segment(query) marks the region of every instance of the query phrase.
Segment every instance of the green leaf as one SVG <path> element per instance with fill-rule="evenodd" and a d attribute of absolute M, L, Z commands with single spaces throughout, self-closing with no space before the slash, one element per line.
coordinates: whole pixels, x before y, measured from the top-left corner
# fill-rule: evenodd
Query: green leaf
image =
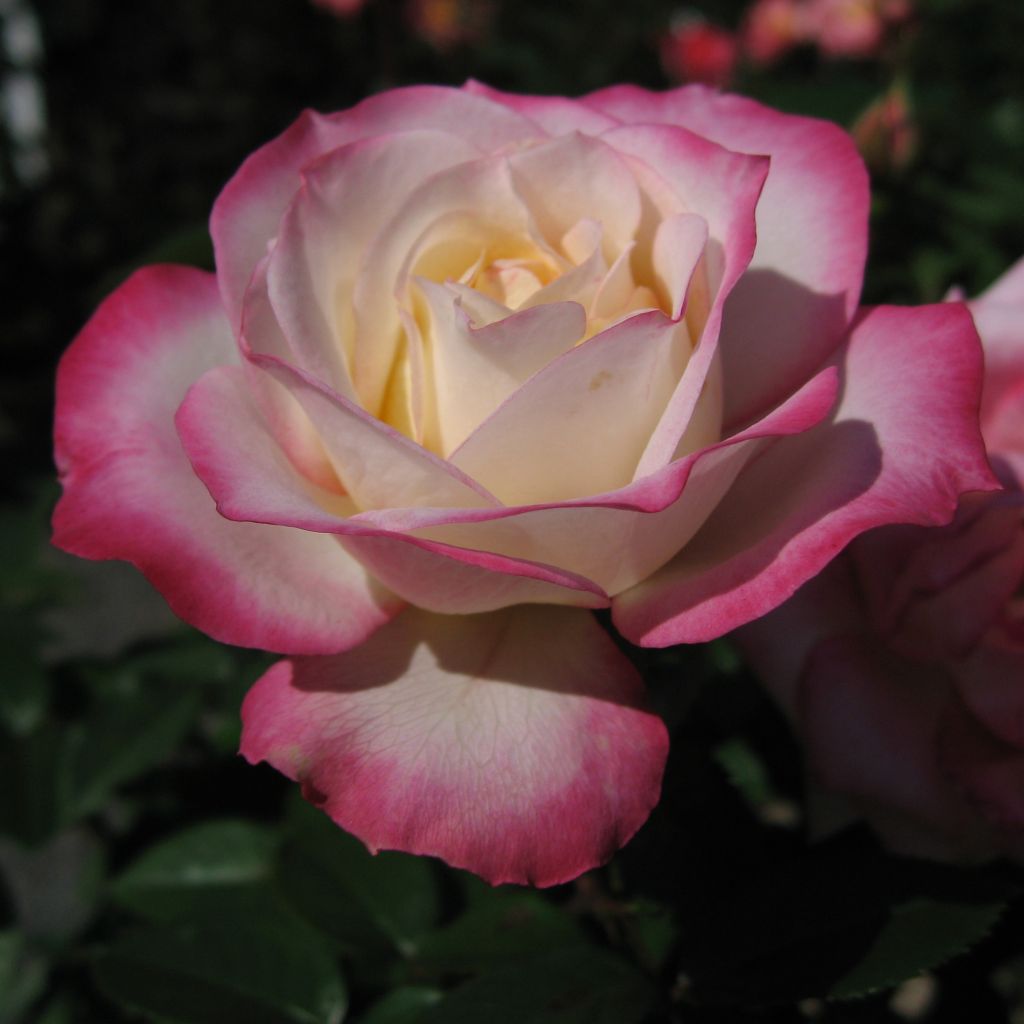
<path fill-rule="evenodd" d="M 48 964 L 43 956 L 32 950 L 23 933 L 15 930 L 0 931 L 0 1022 L 16 1021 L 41 994 L 45 986 L 48 972 Z"/>
<path fill-rule="evenodd" d="M 68 731 L 63 763 L 64 802 L 65 821 L 73 821 L 100 808 L 113 790 L 165 760 L 191 726 L 198 709 L 196 694 L 184 688 L 141 684 L 132 692 L 112 696 L 102 702 L 94 714 Z"/>
<path fill-rule="evenodd" d="M 501 966 L 511 961 L 528 958 L 543 952 L 589 945 L 586 936 L 570 916 L 535 892 L 492 889 L 486 898 L 480 899 L 452 923 L 427 935 L 421 940 L 416 957 L 416 967 L 439 973 L 473 973 Z"/>
<path fill-rule="evenodd" d="M 637 1024 L 645 1019 L 655 1006 L 656 994 L 647 980 L 622 960 L 603 951 L 580 949 L 548 953 L 530 961 L 483 975 L 460 986 L 416 1020 L 417 1024 L 519 1024 L 528 1021 L 532 1024 Z"/>
<path fill-rule="evenodd" d="M 848 998 L 861 996 L 893 986 L 914 975 L 937 966 L 970 948 L 989 933 L 1004 909 L 1003 903 L 962 904 L 942 903 L 926 900 L 915 900 L 894 907 L 888 921 L 857 965 L 828 991 L 831 998 Z"/>
<path fill-rule="evenodd" d="M 151 919 L 168 921 L 187 916 L 214 896 L 223 895 L 224 890 L 245 889 L 269 880 L 277 838 L 270 830 L 243 821 L 223 820 L 197 825 L 177 834 L 150 848 L 122 873 L 112 886 L 112 895 L 116 901 Z"/>
<path fill-rule="evenodd" d="M 10 836 L 26 843 L 39 843 L 54 833 L 60 827 L 61 813 L 60 797 L 62 756 L 64 733 L 52 722 L 44 722 L 39 728 L 23 736 L 0 737 L 0 776 L 4 781 L 0 789 L 0 834 Z"/>
<path fill-rule="evenodd" d="M 43 845 L 25 846 L 8 839 L 0 839 L 0 872 L 10 896 L 19 925 L 29 937 L 49 946 L 62 945 L 86 928 L 95 915 L 105 877 L 105 851 L 95 835 L 85 828 L 79 827 L 60 833 Z"/>
<path fill-rule="evenodd" d="M 15 735 L 26 735 L 40 724 L 46 712 L 50 695 L 49 678 L 38 657 L 41 638 L 33 619 L 16 613 L 0 616 L 0 648 L 3 652 L 3 670 L 0 682 L 0 723 Z"/>
<path fill-rule="evenodd" d="M 304 802 L 295 803 L 291 812 L 291 835 L 281 851 L 278 876 L 282 889 L 293 906 L 315 925 L 339 940 L 351 952 L 387 946 L 408 955 L 416 949 L 416 940 L 436 922 L 440 911 L 435 866 L 427 859 L 386 851 L 372 856 L 358 840 L 343 831 L 324 814 Z"/>
<path fill-rule="evenodd" d="M 377 1002 L 363 1015 L 359 1018 L 358 1024 L 417 1024 L 425 1010 L 437 1004 L 443 998 L 443 993 L 438 989 L 420 986 L 406 986 L 393 991 Z"/>
<path fill-rule="evenodd" d="M 245 928 L 234 927 L 231 921 L 211 921 L 128 934 L 96 958 L 94 968 L 97 984 L 108 997 L 135 1010 L 190 1024 L 336 1024 L 342 1019 L 347 1000 L 337 965 L 321 943 L 306 930 L 281 927 L 280 922 L 248 922 Z"/>

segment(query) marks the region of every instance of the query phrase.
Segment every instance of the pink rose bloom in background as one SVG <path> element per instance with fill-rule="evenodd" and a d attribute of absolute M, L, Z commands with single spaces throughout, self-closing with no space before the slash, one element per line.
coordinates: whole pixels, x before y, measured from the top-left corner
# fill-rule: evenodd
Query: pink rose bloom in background
<path fill-rule="evenodd" d="M 409 25 L 415 33 L 436 49 L 443 52 L 459 46 L 479 42 L 487 35 L 496 13 L 496 6 L 493 0 L 407 0 L 405 11 Z"/>
<path fill-rule="evenodd" d="M 747 10 L 741 31 L 744 54 L 755 64 L 771 65 L 794 47 L 810 40 L 810 28 L 806 0 L 756 0 Z"/>
<path fill-rule="evenodd" d="M 878 0 L 810 0 L 809 16 L 811 36 L 825 55 L 836 57 L 870 57 L 877 51 L 884 37 L 885 24 Z"/>
<path fill-rule="evenodd" d="M 366 4 L 366 0 L 313 0 L 314 4 L 341 16 L 346 17 L 351 17 L 358 13 Z"/>
<path fill-rule="evenodd" d="M 734 34 L 701 18 L 686 16 L 675 23 L 659 40 L 659 53 L 663 69 L 668 76 L 676 81 L 704 83 L 723 87 L 730 81 L 735 70 L 738 54 L 738 44 Z"/>
<path fill-rule="evenodd" d="M 56 455 L 65 491 L 54 515 L 55 543 L 86 558 L 125 558 L 140 567 L 179 615 L 219 640 L 288 654 L 254 685 L 243 706 L 243 754 L 300 780 L 308 797 L 369 846 L 438 855 L 496 882 L 560 883 L 605 860 L 641 826 L 658 797 L 668 738 L 662 721 L 645 709 L 640 676 L 590 612 L 604 607 L 629 641 L 656 646 L 712 639 L 778 606 L 860 532 L 889 522 L 946 523 L 961 493 L 991 486 L 976 419 L 981 360 L 975 329 L 962 304 L 858 310 L 867 234 L 867 176 L 850 138 L 837 127 L 694 86 L 659 94 L 621 85 L 578 99 L 506 95 L 473 82 L 462 89 L 419 87 L 382 93 L 336 115 L 308 114 L 245 161 L 212 210 L 217 275 L 169 265 L 140 270 L 104 302 L 64 357 L 58 374 Z"/>
<path fill-rule="evenodd" d="M 888 31 L 894 26 L 908 19 L 912 11 L 910 0 L 755 0 L 746 13 L 741 34 L 744 54 L 755 64 L 770 65 L 798 45 L 815 45 L 827 58 L 865 58 L 877 55 Z"/>
<path fill-rule="evenodd" d="M 918 132 L 907 91 L 901 83 L 895 83 L 866 108 L 851 127 L 851 133 L 870 170 L 877 173 L 900 171 L 906 168 L 912 161 L 917 148 Z"/>
<path fill-rule="evenodd" d="M 1005 491 L 964 496 L 954 522 L 940 529 L 893 526 L 870 532 L 779 610 L 736 634 L 740 643 L 805 742 L 811 780 L 825 790 L 827 815 L 842 821 L 848 811 L 864 815 L 898 851 L 947 859 L 981 859 L 1003 854 L 1024 856 L 1024 492 L 1024 263 L 1019 263 L 971 306 L 984 346 L 987 366 L 980 420 L 991 460 Z"/>

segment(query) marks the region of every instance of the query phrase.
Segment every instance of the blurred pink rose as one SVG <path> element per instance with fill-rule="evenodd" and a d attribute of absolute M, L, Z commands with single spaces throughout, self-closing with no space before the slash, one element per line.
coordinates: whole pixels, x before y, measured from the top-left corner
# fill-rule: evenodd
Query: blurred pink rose
<path fill-rule="evenodd" d="M 771 64 L 797 45 L 815 45 L 825 56 L 865 58 L 877 55 L 889 29 L 909 18 L 912 10 L 910 0 L 756 0 L 747 11 L 742 30 L 743 53 L 753 64 Z"/>
<path fill-rule="evenodd" d="M 911 163 L 917 146 L 917 129 L 906 90 L 901 84 L 897 83 L 871 103 L 858 118 L 851 128 L 851 133 L 869 168 L 874 172 L 890 172 L 903 170 Z"/>
<path fill-rule="evenodd" d="M 495 881 L 561 883 L 609 857 L 642 824 L 658 796 L 667 740 L 663 723 L 645 709 L 640 676 L 588 611 L 605 607 L 626 639 L 653 646 L 709 639 L 771 610 L 858 534 L 886 522 L 945 523 L 962 493 L 990 483 L 974 418 L 981 369 L 976 333 L 963 305 L 857 310 L 867 238 L 867 174 L 847 133 L 695 85 L 660 94 L 622 85 L 578 99 L 508 95 L 471 82 L 465 89 L 422 87 L 384 92 L 336 115 L 309 114 L 248 158 L 217 200 L 211 219 L 218 273 L 162 265 L 138 272 L 105 301 L 63 358 L 58 375 L 55 452 L 65 491 L 54 515 L 55 543 L 84 557 L 129 559 L 143 570 L 181 616 L 220 640 L 289 654 L 254 686 L 243 707 L 243 753 L 302 781 L 306 794 L 368 845 L 437 855 Z"/>
<path fill-rule="evenodd" d="M 406 17 L 414 33 L 436 49 L 443 52 L 458 46 L 478 42 L 486 36 L 496 12 L 494 0 L 406 0 Z"/>
<path fill-rule="evenodd" d="M 671 27 L 659 40 L 659 50 L 662 66 L 668 76 L 676 81 L 702 83 L 719 86 L 727 85 L 734 73 L 738 55 L 738 43 L 733 33 L 698 18 L 685 18 Z"/>
<path fill-rule="evenodd" d="M 368 0 L 313 0 L 314 4 L 341 16 L 346 17 L 355 16 L 365 5 Z"/>
<path fill-rule="evenodd" d="M 1024 854 L 1024 431 L 1024 264 L 1023 260 L 971 306 L 985 349 L 987 367 L 980 422 L 990 456 L 1005 491 L 964 496 L 954 522 L 938 530 L 895 525 L 865 534 L 838 560 L 776 612 L 738 632 L 738 639 L 805 741 L 812 780 L 870 820 L 895 849 L 910 853 L 954 859 Z"/>
<path fill-rule="evenodd" d="M 741 32 L 744 53 L 755 64 L 772 64 L 794 47 L 810 40 L 810 27 L 806 0 L 756 0 L 747 11 Z"/>
<path fill-rule="evenodd" d="M 810 0 L 810 34 L 824 54 L 835 57 L 869 57 L 876 53 L 884 37 L 885 23 L 877 0 Z"/>

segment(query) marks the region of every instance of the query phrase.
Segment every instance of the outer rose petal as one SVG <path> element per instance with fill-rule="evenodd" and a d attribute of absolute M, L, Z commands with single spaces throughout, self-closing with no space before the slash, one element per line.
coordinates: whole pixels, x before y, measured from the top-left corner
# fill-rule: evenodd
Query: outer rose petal
<path fill-rule="evenodd" d="M 210 367 L 238 360 L 212 274 L 164 265 L 138 272 L 104 302 L 62 359 L 57 379 L 56 452 L 65 492 L 54 513 L 54 544 L 87 558 L 121 558 L 135 563 L 161 592 L 177 614 L 220 641 L 290 653 L 331 653 L 361 642 L 396 612 L 400 602 L 370 580 L 364 570 L 333 538 L 267 526 L 232 523 L 222 518 L 188 461 L 175 432 L 174 412 L 189 386 Z"/>
<path fill-rule="evenodd" d="M 288 661 L 276 665 L 252 688 L 243 705 L 242 754 L 251 762 L 265 760 L 303 785 L 307 796 L 372 849 L 390 848 L 437 856 L 497 883 L 510 882 L 544 886 L 564 882 L 605 861 L 635 833 L 657 801 L 668 742 L 664 723 L 644 709 L 640 676 L 591 616 L 580 611 L 524 606 L 485 616 L 437 617 L 410 609 L 359 649 L 337 657 Z"/>
<path fill-rule="evenodd" d="M 1024 349 L 1021 320 L 1024 315 L 1024 259 L 1021 259 L 980 296 L 968 304 L 982 338 L 986 360 L 986 378 L 982 412 L 983 428 L 988 436 L 988 422 L 1011 393 L 1016 392 L 1019 403 L 1021 383 L 1024 378 Z M 990 451 L 994 439 L 989 439 Z"/>
<path fill-rule="evenodd" d="M 771 156 L 771 169 L 757 208 L 757 247 L 749 269 L 730 296 L 723 323 L 721 347 L 726 385 L 726 424 L 737 425 L 764 411 L 814 372 L 838 345 L 858 304 L 867 245 L 868 181 L 864 165 L 848 135 L 832 123 L 780 113 L 737 95 L 721 95 L 704 86 L 692 85 L 657 94 L 632 86 L 616 86 L 587 96 L 583 102 L 626 122 L 679 124 L 734 151 Z"/>
<path fill-rule="evenodd" d="M 562 603 L 594 607 L 607 607 L 608 597 L 597 584 L 554 566 L 486 552 L 462 550 L 447 544 L 396 534 L 370 523 L 361 523 L 348 518 L 353 509 L 350 499 L 324 490 L 301 476 L 291 464 L 261 418 L 244 378 L 235 368 L 219 368 L 207 374 L 191 388 L 177 415 L 178 430 L 195 472 L 216 499 L 218 511 L 228 519 L 290 527 L 285 533 L 338 534 L 346 548 L 379 580 L 417 606 L 452 614 L 484 612 L 519 602 Z"/>
<path fill-rule="evenodd" d="M 937 756 L 949 721 L 950 686 L 936 670 L 881 653 L 873 638 L 845 636 L 824 641 L 814 651 L 801 682 L 797 725 L 807 744 L 810 771 L 830 789 L 853 798 L 873 818 L 880 811 L 879 824 L 891 844 L 908 852 L 940 857 L 973 858 L 987 854 L 994 837 L 978 826 L 970 806 L 950 783 Z M 925 829 L 900 829 L 899 819 L 909 817 Z"/>
<path fill-rule="evenodd" d="M 705 526 L 671 563 L 614 600 L 615 624 L 629 640 L 648 646 L 705 641 L 750 621 L 776 607 L 837 554 L 855 536 L 876 526 L 902 521 L 936 526 L 952 518 L 958 496 L 966 491 L 995 489 L 976 422 L 982 367 L 976 334 L 963 306 L 946 304 L 914 309 L 879 307 L 864 314 L 840 358 L 845 380 L 843 399 L 831 421 L 807 433 L 778 441 L 744 472 Z M 936 452 L 934 438 L 943 437 L 943 452 Z"/>
<path fill-rule="evenodd" d="M 596 135 L 618 123 L 615 119 L 599 112 L 579 101 L 558 96 L 543 96 L 521 95 L 502 92 L 483 83 L 470 79 L 462 86 L 463 90 L 471 94 L 481 96 L 507 107 L 528 118 L 550 135 L 559 135 L 577 131 L 590 135 Z"/>
<path fill-rule="evenodd" d="M 210 224 L 214 244 L 219 284 L 233 329 L 240 323 L 242 300 L 251 272 L 266 251 L 267 243 L 275 236 L 280 219 L 300 184 L 299 172 L 303 166 L 327 152 L 358 139 L 394 132 L 420 129 L 451 132 L 488 151 L 538 136 L 537 126 L 504 106 L 452 88 L 419 86 L 387 91 L 370 97 L 347 111 L 325 116 L 308 110 L 279 137 L 252 153 L 215 201 Z"/>

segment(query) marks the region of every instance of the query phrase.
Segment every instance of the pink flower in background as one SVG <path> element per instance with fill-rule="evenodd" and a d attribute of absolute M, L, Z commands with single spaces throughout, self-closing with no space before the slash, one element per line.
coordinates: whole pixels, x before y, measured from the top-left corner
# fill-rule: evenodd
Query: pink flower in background
<path fill-rule="evenodd" d="M 965 496 L 953 523 L 939 530 L 895 525 L 862 536 L 844 555 L 779 610 L 739 632 L 738 638 L 806 743 L 811 779 L 874 824 L 892 846 L 905 852 L 947 858 L 984 858 L 999 854 L 1024 855 L 1024 469 L 1024 264 L 1023 260 L 971 306 L 984 346 L 987 366 L 980 421 L 990 456 L 1005 491 Z"/>
<path fill-rule="evenodd" d="M 755 64 L 769 65 L 775 62 L 794 47 L 808 41 L 811 35 L 806 0 L 756 0 L 746 11 L 741 34 L 744 53 Z"/>
<path fill-rule="evenodd" d="M 869 168 L 875 172 L 891 172 L 904 170 L 913 159 L 917 145 L 917 129 L 907 92 L 901 84 L 897 83 L 871 103 L 857 119 L 851 128 L 851 133 Z"/>
<path fill-rule="evenodd" d="M 878 50 L 884 35 L 885 23 L 877 0 L 811 0 L 809 17 L 811 36 L 825 55 L 836 57 L 870 57 Z"/>
<path fill-rule="evenodd" d="M 365 5 L 368 0 L 313 0 L 314 4 L 341 16 L 346 17 L 351 17 L 358 13 Z"/>
<path fill-rule="evenodd" d="M 104 302 L 63 358 L 57 380 L 56 455 L 65 491 L 53 517 L 56 544 L 83 557 L 128 559 L 145 572 L 179 615 L 219 640 L 289 654 L 256 683 L 243 705 L 243 753 L 302 782 L 305 794 L 370 846 L 437 855 L 495 881 L 560 883 L 606 859 L 638 829 L 657 800 L 667 742 L 664 724 L 645 709 L 640 676 L 590 613 L 604 607 L 627 640 L 654 646 L 711 639 L 778 606 L 860 532 L 889 522 L 946 523 L 961 493 L 991 485 L 975 421 L 981 362 L 975 330 L 963 305 L 857 310 L 867 238 L 867 175 L 849 137 L 837 127 L 694 86 L 659 94 L 623 85 L 576 100 L 503 94 L 472 82 L 462 90 L 426 87 L 384 92 L 336 115 L 309 114 L 248 158 L 217 200 L 211 219 L 217 275 L 167 265 L 139 271 Z"/>
<path fill-rule="evenodd" d="M 458 46 L 480 42 L 488 33 L 496 12 L 495 0 L 406 0 L 406 16 L 412 31 L 436 49 L 443 52 Z"/>
<path fill-rule="evenodd" d="M 746 13 L 742 31 L 743 52 L 753 64 L 771 65 L 796 46 L 813 44 L 828 58 L 867 58 L 877 56 L 889 30 L 910 18 L 911 0 L 755 0 Z"/>
<path fill-rule="evenodd" d="M 668 76 L 677 81 L 702 83 L 719 86 L 727 85 L 734 73 L 738 55 L 738 43 L 733 33 L 698 18 L 686 17 L 677 22 L 659 39 L 659 50 L 662 66 Z"/>

